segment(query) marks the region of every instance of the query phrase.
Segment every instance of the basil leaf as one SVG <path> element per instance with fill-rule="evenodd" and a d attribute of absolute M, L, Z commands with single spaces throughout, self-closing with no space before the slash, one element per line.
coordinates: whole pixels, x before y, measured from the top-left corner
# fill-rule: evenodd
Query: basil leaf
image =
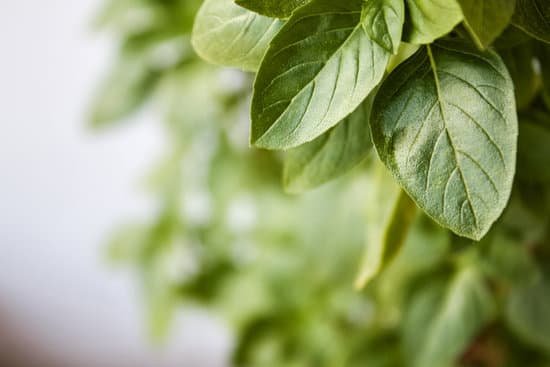
<path fill-rule="evenodd" d="M 311 0 L 235 0 L 235 3 L 242 7 L 263 15 L 274 18 L 286 18 L 290 16 L 293 11 L 309 2 Z"/>
<path fill-rule="evenodd" d="M 257 70 L 271 40 L 281 27 L 283 23 L 278 20 L 268 18 L 249 11 L 234 4 L 232 0 L 205 0 L 197 15 L 192 35 L 192 43 L 195 50 L 203 59 L 215 64 L 240 68 L 249 71 Z"/>
<path fill-rule="evenodd" d="M 363 10 L 363 14 L 364 22 L 369 25 L 366 30 L 371 39 L 377 43 L 389 52 L 397 54 L 400 44 L 404 20 L 405 10 L 403 0 L 371 0 L 364 3 Z"/>
<path fill-rule="evenodd" d="M 258 147 L 272 149 L 288 149 L 315 139 L 355 110 L 380 81 L 391 54 L 370 38 L 366 30 L 370 25 L 361 16 L 363 0 L 354 0 L 339 2 L 328 0 L 315 0 L 296 11 L 274 39 L 262 63 L 256 79 L 252 104 L 252 122 L 251 141 Z"/>
<path fill-rule="evenodd" d="M 526 286 L 515 288 L 509 298 L 506 310 L 506 317 L 511 328 L 522 340 L 531 345 L 543 349 L 550 354 L 550 318 L 548 318 L 548 310 L 550 310 L 550 283 L 542 276 L 538 280 Z"/>
<path fill-rule="evenodd" d="M 503 60 L 514 82 L 516 103 L 518 111 L 529 106 L 538 93 L 539 79 L 536 73 L 533 65 L 534 57 L 534 52 L 532 43 L 528 42 L 515 47 L 500 51 L 499 53 Z"/>
<path fill-rule="evenodd" d="M 547 0 L 517 0 L 516 9 L 514 16 L 512 20 L 514 24 L 532 36 L 543 41 L 550 43 L 550 2 Z"/>
<path fill-rule="evenodd" d="M 372 143 L 368 121 L 372 104 L 373 97 L 368 97 L 355 111 L 330 130 L 318 138 L 297 148 L 290 150 L 285 160 L 284 171 L 284 184 L 287 191 L 297 193 L 321 185 L 347 172 L 361 162 L 372 149 Z"/>
<path fill-rule="evenodd" d="M 446 287 L 441 284 L 435 284 L 418 293 L 411 303 L 404 325 L 404 337 L 406 357 L 414 367 L 437 366 L 450 366 L 455 359 L 465 350 L 474 336 L 489 322 L 493 319 L 496 309 L 493 299 L 481 275 L 472 267 L 461 269 Z"/>
<path fill-rule="evenodd" d="M 428 44 L 448 33 L 464 18 L 460 6 L 456 0 L 407 0 L 408 11 L 405 26 L 405 36 L 404 41 L 419 44 Z"/>
<path fill-rule="evenodd" d="M 464 17 L 466 27 L 471 34 L 478 47 L 484 49 L 489 45 L 499 36 L 509 23 L 515 10 L 516 0 L 458 0 L 461 6 Z"/>
<path fill-rule="evenodd" d="M 506 206 L 511 190 L 515 167 L 517 131 L 517 121 L 512 81 L 501 59 L 493 52 L 480 52 L 462 43 L 456 42 L 441 42 L 423 48 L 393 71 L 381 86 L 374 103 L 371 118 L 373 140 L 380 157 L 411 197 L 437 222 L 462 236 L 478 240 L 484 235 Z"/>
<path fill-rule="evenodd" d="M 384 167 L 378 167 L 377 174 L 369 188 L 367 200 L 369 204 L 366 215 L 367 231 L 367 239 L 364 259 L 355 283 L 356 289 L 362 289 L 371 280 L 388 266 L 399 252 L 407 238 L 408 232 L 415 217 L 416 211 L 416 205 L 400 187 L 396 184 L 391 176 Z"/>

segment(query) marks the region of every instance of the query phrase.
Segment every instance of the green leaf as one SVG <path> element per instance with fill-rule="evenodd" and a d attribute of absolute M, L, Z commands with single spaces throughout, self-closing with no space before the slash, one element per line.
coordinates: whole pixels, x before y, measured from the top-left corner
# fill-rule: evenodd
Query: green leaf
<path fill-rule="evenodd" d="M 517 169 L 518 177 L 526 181 L 535 182 L 550 183 L 550 147 L 550 114 L 543 112 L 538 112 L 532 111 L 531 113 L 523 114 L 520 118 L 520 130 L 518 146 L 518 160 Z"/>
<path fill-rule="evenodd" d="M 518 109 L 522 109 L 529 106 L 538 93 L 539 87 L 539 79 L 536 73 L 533 65 L 534 57 L 533 44 L 529 42 L 523 43 L 515 47 L 506 49 L 499 52 L 510 74 L 514 83 L 516 103 Z"/>
<path fill-rule="evenodd" d="M 408 15 L 405 24 L 405 36 L 404 41 L 419 44 L 428 44 L 448 33 L 464 18 L 460 6 L 456 0 L 406 0 L 408 8 Z"/>
<path fill-rule="evenodd" d="M 270 149 L 288 149 L 315 139 L 354 111 L 381 80 L 391 54 L 370 38 L 366 30 L 370 26 L 362 16 L 362 0 L 339 2 L 328 0 L 315 0 L 296 11 L 274 39 L 263 61 L 256 79 L 252 107 L 252 123 L 251 142 L 259 147 Z"/>
<path fill-rule="evenodd" d="M 197 14 L 192 34 L 192 44 L 198 54 L 204 59 L 212 63 L 239 68 L 250 71 L 256 71 L 271 41 L 283 24 L 281 21 L 262 16 L 247 10 L 234 4 L 233 0 L 206 0 Z"/>
<path fill-rule="evenodd" d="M 408 310 L 404 325 L 404 337 L 406 357 L 414 367 L 437 366 L 450 366 L 463 352 L 482 328 L 493 319 L 496 307 L 483 278 L 474 268 L 469 267 L 461 269 L 446 287 L 442 283 L 437 283 L 416 294 Z"/>
<path fill-rule="evenodd" d="M 393 71 L 380 88 L 374 103 L 371 118 L 373 140 L 380 157 L 406 191 L 436 222 L 460 235 L 478 240 L 485 234 L 504 209 L 510 195 L 515 168 L 517 121 L 512 81 L 501 59 L 493 52 L 480 52 L 462 43 L 449 41 L 437 43 L 423 48 Z"/>
<path fill-rule="evenodd" d="M 146 100 L 151 94 L 158 79 L 159 74 L 148 67 L 146 63 L 139 59 L 131 60 L 127 58 L 123 58 L 110 73 L 110 74 L 100 87 L 92 104 L 90 114 L 90 123 L 93 128 L 102 128 L 110 126 L 120 121 L 136 111 Z"/>
<path fill-rule="evenodd" d="M 369 125 L 368 121 L 372 104 L 373 97 L 368 97 L 356 110 L 337 125 L 317 139 L 289 151 L 285 159 L 283 179 L 286 191 L 295 193 L 319 186 L 344 174 L 364 160 L 372 148 L 372 144 Z"/>
<path fill-rule="evenodd" d="M 514 16 L 512 20 L 514 24 L 532 36 L 543 41 L 550 43 L 550 2 L 547 0 L 517 0 L 516 9 Z"/>
<path fill-rule="evenodd" d="M 245 8 L 257 13 L 270 17 L 275 18 L 286 18 L 290 16 L 293 11 L 309 2 L 311 0 L 234 0 L 238 5 Z"/>
<path fill-rule="evenodd" d="M 542 349 L 550 354 L 550 318 L 547 316 L 550 309 L 550 284 L 547 279 L 540 277 L 539 279 L 526 286 L 515 288 L 509 297 L 506 309 L 506 317 L 511 328 L 522 340 L 531 345 Z"/>
<path fill-rule="evenodd" d="M 515 10 L 516 0 L 458 0 L 461 6 L 466 26 L 472 37 L 478 46 L 483 49 L 490 45 L 502 32 L 506 27 L 510 21 Z"/>
<path fill-rule="evenodd" d="M 367 239 L 364 259 L 355 283 L 356 289 L 362 289 L 371 280 L 386 268 L 399 252 L 407 238 L 408 232 L 416 213 L 416 205 L 408 196 L 394 181 L 384 167 L 378 167 L 374 181 L 368 192 L 369 196 L 367 200 L 369 204 L 366 216 L 367 232 Z"/>
<path fill-rule="evenodd" d="M 367 24 L 366 30 L 371 39 L 388 51 L 394 54 L 398 52 L 402 34 L 405 13 L 404 2 L 401 0 L 370 0 L 365 2 L 363 9 L 363 13 L 364 23 Z"/>

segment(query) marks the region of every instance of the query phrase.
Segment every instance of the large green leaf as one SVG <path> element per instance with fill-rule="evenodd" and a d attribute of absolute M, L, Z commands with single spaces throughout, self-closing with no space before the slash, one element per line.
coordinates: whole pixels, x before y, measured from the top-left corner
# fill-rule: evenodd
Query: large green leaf
<path fill-rule="evenodd" d="M 292 192 L 300 192 L 323 184 L 345 173 L 361 162 L 372 149 L 372 144 L 369 125 L 368 121 L 372 104 L 373 97 L 368 97 L 356 110 L 337 125 L 317 139 L 289 151 L 285 159 L 284 172 L 284 184 L 287 191 Z"/>
<path fill-rule="evenodd" d="M 526 286 L 515 288 L 509 298 L 506 310 L 506 314 L 508 322 L 513 331 L 526 342 L 536 347 L 538 347 L 550 354 L 550 318 L 547 316 L 550 309 L 550 284 L 547 279 L 540 277 L 539 279 Z"/>
<path fill-rule="evenodd" d="M 366 284 L 387 267 L 398 253 L 406 240 L 409 229 L 415 217 L 416 211 L 416 205 L 400 187 L 396 184 L 391 176 L 382 165 L 376 171 L 372 184 L 369 188 L 367 200 L 369 204 L 366 212 L 367 234 L 366 247 L 363 262 L 354 286 L 358 289 L 363 288 Z"/>
<path fill-rule="evenodd" d="M 485 48 L 489 45 L 499 36 L 509 23 L 515 10 L 516 0 L 458 0 L 461 6 L 466 26 L 468 29 L 477 45 L 481 48 Z"/>
<path fill-rule="evenodd" d="M 260 14 L 271 17 L 276 18 L 285 18 L 290 16 L 293 11 L 309 2 L 311 0 L 234 0 L 238 5 Z"/>
<path fill-rule="evenodd" d="M 518 109 L 522 109 L 529 106 L 538 93 L 539 87 L 539 78 L 533 65 L 534 57 L 533 43 L 527 42 L 514 47 L 508 48 L 499 52 L 510 74 L 514 83 L 516 103 Z"/>
<path fill-rule="evenodd" d="M 231 0 L 206 0 L 197 14 L 192 35 L 192 44 L 198 54 L 204 59 L 212 63 L 241 68 L 245 70 L 256 71 L 258 68 L 271 40 L 282 26 L 282 21 L 262 16 L 238 6 Z"/>
<path fill-rule="evenodd" d="M 393 71 L 380 88 L 374 103 L 371 118 L 373 140 L 380 157 L 411 197 L 437 222 L 463 236 L 478 240 L 484 235 L 506 206 L 511 190 L 514 173 L 518 129 L 512 81 L 501 59 L 493 52 L 480 52 L 462 43 L 449 41 L 437 43 L 423 48 Z"/>
<path fill-rule="evenodd" d="M 362 16 L 362 0 L 339 2 L 328 0 L 315 0 L 296 11 L 274 39 L 263 61 L 256 79 L 252 107 L 252 125 L 251 140 L 256 146 L 271 149 L 285 149 L 294 147 L 315 139 L 355 110 L 381 80 L 391 53 L 372 40 L 366 30 L 371 27 Z M 392 43 L 399 43 L 398 38 Z"/>
<path fill-rule="evenodd" d="M 495 304 L 483 278 L 474 268 L 468 267 L 459 271 L 447 286 L 441 283 L 425 288 L 422 292 L 417 292 L 408 310 L 404 325 L 404 338 L 406 358 L 410 361 L 410 365 L 415 367 L 436 366 L 451 366 L 454 362 L 467 347 L 479 331 L 489 322 L 493 319 L 495 312 Z"/>
<path fill-rule="evenodd" d="M 462 21 L 463 15 L 460 6 L 456 0 L 406 0 L 408 8 L 408 15 L 405 28 L 405 41 L 417 44 L 427 44 L 432 42 L 436 39 L 450 32 L 456 25 Z"/>
<path fill-rule="evenodd" d="M 514 24 L 532 36 L 546 42 L 550 43 L 550 1 L 546 0 L 517 0 L 516 9 L 513 19 Z"/>

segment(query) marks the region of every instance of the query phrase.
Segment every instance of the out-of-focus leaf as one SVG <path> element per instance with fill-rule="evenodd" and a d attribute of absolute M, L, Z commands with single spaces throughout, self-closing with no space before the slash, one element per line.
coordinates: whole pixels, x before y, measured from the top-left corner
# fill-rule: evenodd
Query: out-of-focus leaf
<path fill-rule="evenodd" d="M 542 111 L 534 111 L 524 114 L 520 118 L 520 130 L 518 148 L 517 176 L 524 180 L 537 182 L 550 183 L 550 152 L 550 114 Z"/>
<path fill-rule="evenodd" d="M 197 15 L 192 35 L 192 44 L 199 55 L 207 61 L 217 64 L 241 68 L 250 71 L 257 70 L 271 40 L 277 33 L 283 24 L 281 21 L 260 15 L 245 9 L 237 5 L 231 0 L 206 0 L 203 4 Z"/>
<path fill-rule="evenodd" d="M 536 46 L 536 53 L 539 63 L 541 70 L 542 81 L 543 87 L 543 97 L 545 102 L 548 109 L 550 109 L 550 45 L 543 43 L 538 43 Z"/>
<path fill-rule="evenodd" d="M 411 304 L 404 326 L 404 337 L 406 356 L 411 366 L 419 367 L 432 366 L 451 366 L 466 348 L 474 336 L 489 322 L 493 319 L 496 309 L 493 299 L 484 280 L 476 269 L 469 267 L 464 267 L 453 278 L 448 285 L 441 283 L 429 287 L 417 294 Z"/>
<path fill-rule="evenodd" d="M 384 167 L 378 167 L 377 177 L 373 178 L 373 185 L 368 188 L 369 192 L 366 223 L 367 227 L 367 237 L 363 263 L 360 268 L 358 276 L 355 282 L 355 287 L 360 290 L 373 278 L 387 267 L 400 250 L 407 237 L 408 232 L 416 213 L 416 205 L 408 196 L 394 181 Z"/>
<path fill-rule="evenodd" d="M 514 83 L 516 103 L 518 109 L 522 109 L 529 106 L 533 100 L 537 95 L 539 88 L 539 80 L 534 68 L 534 56 L 533 45 L 530 41 L 529 43 L 523 43 L 515 47 L 508 48 L 499 52 L 510 74 Z"/>
<path fill-rule="evenodd" d="M 511 328 L 524 342 L 531 345 L 542 349 L 550 354 L 550 318 L 547 316 L 550 309 L 550 284 L 547 278 L 541 277 L 530 284 L 515 288 L 509 298 L 506 310 L 506 317 Z"/>
<path fill-rule="evenodd" d="M 517 0 L 516 5 L 516 10 L 513 19 L 514 24 L 532 36 L 546 42 L 550 43 L 550 3 L 546 0 Z"/>
<path fill-rule="evenodd" d="M 152 71 L 140 60 L 133 60 L 123 59 L 119 63 L 111 72 L 109 77 L 105 81 L 97 93 L 95 99 L 92 103 L 90 116 L 91 126 L 95 128 L 103 128 L 117 123 L 137 110 L 147 99 L 151 94 L 157 81 L 159 76 L 156 72 Z"/>
<path fill-rule="evenodd" d="M 286 190 L 290 192 L 300 192 L 323 184 L 344 174 L 364 160 L 372 148 L 369 123 L 368 123 L 373 97 L 369 97 L 351 114 L 330 130 L 318 138 L 297 148 L 290 150 L 285 158 L 284 173 L 283 179 Z"/>

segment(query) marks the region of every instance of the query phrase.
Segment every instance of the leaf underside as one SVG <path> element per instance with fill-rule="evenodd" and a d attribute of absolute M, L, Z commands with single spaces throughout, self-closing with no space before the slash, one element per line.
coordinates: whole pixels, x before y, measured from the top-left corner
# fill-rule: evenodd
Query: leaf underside
<path fill-rule="evenodd" d="M 374 103 L 371 119 L 373 140 L 380 157 L 410 196 L 437 222 L 462 236 L 478 240 L 484 235 L 506 206 L 511 190 L 515 167 L 517 144 L 517 120 L 512 82 L 503 63 L 495 52 L 482 53 L 462 43 L 448 41 L 422 48 L 411 58 L 399 66 L 382 84 Z"/>

